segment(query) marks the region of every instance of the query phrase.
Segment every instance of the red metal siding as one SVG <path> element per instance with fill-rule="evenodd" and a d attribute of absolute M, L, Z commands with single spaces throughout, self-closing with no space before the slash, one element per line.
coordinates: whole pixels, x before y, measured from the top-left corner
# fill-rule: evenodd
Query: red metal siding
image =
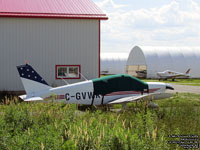
<path fill-rule="evenodd" d="M 101 31 L 100 20 L 99 21 L 99 63 L 98 61 L 99 64 L 99 75 L 98 75 L 100 79 L 100 74 L 101 76 L 100 71 L 101 67 L 100 64 L 101 65 L 100 61 L 101 47 L 101 41 L 100 43 L 101 39 L 100 32 Z"/>
<path fill-rule="evenodd" d="M 0 16 L 11 17 L 45 17 L 52 18 L 50 17 L 57 18 L 69 18 L 98 19 L 108 19 L 106 15 L 98 8 L 92 0 L 0 0 Z"/>

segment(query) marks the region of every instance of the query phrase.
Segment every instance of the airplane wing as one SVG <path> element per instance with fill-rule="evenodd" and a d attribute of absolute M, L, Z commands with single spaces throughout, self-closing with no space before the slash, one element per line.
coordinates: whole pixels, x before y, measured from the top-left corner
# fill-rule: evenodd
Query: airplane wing
<path fill-rule="evenodd" d="M 143 98 L 144 97 L 149 96 L 147 95 L 143 95 L 141 96 L 134 96 L 121 98 L 107 103 L 108 104 L 119 104 L 133 102 Z"/>
<path fill-rule="evenodd" d="M 183 77 L 190 77 L 188 76 L 190 75 L 181 73 L 179 74 L 173 74 L 166 76 L 161 76 L 161 78 L 170 78 Z"/>
<path fill-rule="evenodd" d="M 174 95 L 171 93 L 152 93 L 154 94 L 149 94 L 138 96 L 132 96 L 119 99 L 106 103 L 109 104 L 119 104 L 132 102 L 136 102 L 138 100 L 156 100 L 166 98 L 172 97 Z"/>
<path fill-rule="evenodd" d="M 167 76 L 171 78 L 176 77 L 185 77 L 187 75 L 181 74 L 176 74 L 178 75 L 173 75 Z"/>

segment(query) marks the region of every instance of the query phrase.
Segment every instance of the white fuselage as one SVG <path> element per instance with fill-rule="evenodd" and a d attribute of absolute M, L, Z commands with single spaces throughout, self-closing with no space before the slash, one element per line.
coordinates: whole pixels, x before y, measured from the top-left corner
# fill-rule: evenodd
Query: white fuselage
<path fill-rule="evenodd" d="M 189 77 L 189 75 L 184 73 L 177 72 L 169 70 L 167 70 L 163 72 L 158 72 L 157 75 L 161 78 L 165 79 L 170 78 L 183 77 Z"/>
<path fill-rule="evenodd" d="M 149 97 L 151 96 L 158 99 L 167 97 L 162 95 L 165 91 L 165 89 L 174 89 L 165 83 L 154 83 L 150 82 L 146 84 L 138 79 L 128 75 L 115 75 L 107 77 L 100 79 L 95 79 L 81 82 L 69 85 L 62 86 L 54 88 L 50 87 L 46 81 L 27 63 L 24 65 L 17 66 L 17 69 L 27 95 L 18 96 L 25 101 L 39 101 L 47 99 L 47 100 L 52 100 L 56 102 L 72 103 L 77 104 L 94 105 L 98 105 L 130 102 L 130 101 L 135 101 L 143 97 Z M 152 92 L 154 94 L 148 94 Z M 101 94 L 103 95 L 96 95 Z"/>
<path fill-rule="evenodd" d="M 93 81 L 91 80 L 88 81 L 85 81 L 69 85 L 53 88 L 43 91 L 38 92 L 33 96 L 38 96 L 43 98 L 46 99 L 55 99 L 55 101 L 68 103 L 79 104 L 91 105 L 93 100 L 93 104 L 96 105 L 101 105 L 102 103 L 102 97 L 104 104 L 110 102 L 114 100 L 126 97 L 134 96 L 138 96 L 147 93 L 143 93 L 136 91 L 121 91 L 110 93 L 104 96 L 104 99 L 102 95 L 97 95 L 93 96 L 94 90 Z M 161 93 L 165 91 L 166 89 L 166 84 L 164 83 L 156 82 L 147 82 L 147 83 L 149 87 L 149 93 Z"/>

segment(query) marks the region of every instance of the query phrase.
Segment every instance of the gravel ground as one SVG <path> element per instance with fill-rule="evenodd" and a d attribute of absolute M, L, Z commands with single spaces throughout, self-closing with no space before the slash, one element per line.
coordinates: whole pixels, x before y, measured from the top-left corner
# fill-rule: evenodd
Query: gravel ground
<path fill-rule="evenodd" d="M 174 87 L 174 90 L 168 90 L 168 92 L 173 93 L 179 92 L 180 93 L 193 93 L 200 94 L 200 86 L 195 86 L 185 85 L 181 85 L 173 84 L 169 83 Z"/>

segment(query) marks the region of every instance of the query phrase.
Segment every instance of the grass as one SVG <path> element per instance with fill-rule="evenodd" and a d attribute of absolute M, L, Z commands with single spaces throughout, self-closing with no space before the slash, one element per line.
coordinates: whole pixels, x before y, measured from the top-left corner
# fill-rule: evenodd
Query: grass
<path fill-rule="evenodd" d="M 184 149 L 176 144 L 166 144 L 170 140 L 175 140 L 167 136 L 170 135 L 187 135 L 191 134 L 200 135 L 200 94 L 177 94 L 172 98 L 155 101 L 161 107 L 155 110 L 146 108 L 144 103 L 138 103 L 137 109 L 131 109 L 136 107 L 134 103 L 129 105 L 130 110 L 120 112 L 116 113 L 108 111 L 96 110 L 98 111 L 84 111 L 86 112 L 77 111 L 75 105 L 54 103 L 21 103 L 17 102 L 17 98 L 13 98 L 15 102 L 11 99 L 5 98 L 4 102 L 8 102 L 5 104 L 0 106 L 0 150 L 6 150 L 10 149 L 15 150 L 23 149 L 30 150 L 39 149 L 43 150 L 48 149 L 58 150 L 62 149 L 66 150 L 68 149 L 87 150 L 91 149 L 112 150 L 118 149 L 123 150 L 148 150 L 146 149 L 156 150 Z"/>

